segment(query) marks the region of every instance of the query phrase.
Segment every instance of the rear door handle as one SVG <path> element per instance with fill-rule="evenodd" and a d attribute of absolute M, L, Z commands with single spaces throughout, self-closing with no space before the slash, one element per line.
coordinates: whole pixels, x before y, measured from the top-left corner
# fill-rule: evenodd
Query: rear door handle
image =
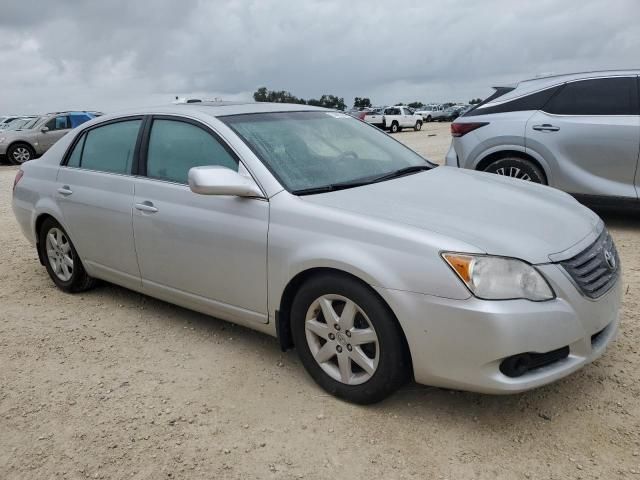
<path fill-rule="evenodd" d="M 68 185 L 65 185 L 60 188 L 57 189 L 58 193 L 62 194 L 60 195 L 68 196 L 72 194 L 73 192 Z"/>
<path fill-rule="evenodd" d="M 551 125 L 552 124 L 543 124 L 541 125 L 534 125 L 532 128 L 537 131 L 546 131 L 553 132 L 558 131 L 561 129 L 559 127 Z"/>
<path fill-rule="evenodd" d="M 152 202 L 148 201 L 143 202 L 134 204 L 137 210 L 149 213 L 154 213 L 158 211 L 158 208 L 155 207 Z"/>

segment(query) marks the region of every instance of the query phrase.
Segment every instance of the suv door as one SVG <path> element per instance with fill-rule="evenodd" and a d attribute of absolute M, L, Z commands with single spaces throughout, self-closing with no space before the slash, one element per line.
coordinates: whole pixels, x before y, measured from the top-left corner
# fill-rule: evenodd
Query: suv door
<path fill-rule="evenodd" d="M 92 127 L 78 136 L 58 172 L 57 179 L 58 189 L 56 198 L 61 208 L 65 226 L 89 274 L 139 291 L 141 284 L 133 237 L 132 210 L 134 187 L 134 169 L 141 118 L 130 117 Z"/>
<path fill-rule="evenodd" d="M 194 121 L 177 117 L 154 116 L 142 150 L 143 174 L 136 180 L 133 221 L 136 246 L 144 290 L 156 296 L 226 319 L 242 323 L 248 320 L 267 323 L 267 238 L 269 203 L 263 199 L 240 198 L 232 196 L 212 196 L 193 193 L 188 186 L 188 170 L 196 166 L 219 165 L 248 174 L 230 147 L 208 127 Z"/>
<path fill-rule="evenodd" d="M 401 125 L 404 127 L 413 127 L 415 124 L 415 119 L 411 110 L 407 107 L 402 107 L 402 121 Z"/>
<path fill-rule="evenodd" d="M 41 154 L 45 152 L 58 140 L 71 130 L 72 127 L 70 119 L 68 115 L 59 115 L 52 118 L 45 123 L 38 134 L 37 144 L 35 144 L 37 152 Z"/>
<path fill-rule="evenodd" d="M 611 77 L 580 80 L 567 83 L 537 112 L 527 121 L 525 145 L 527 150 L 532 150 L 544 158 L 549 167 L 548 181 L 550 185 L 574 194 L 614 196 L 635 199 L 637 195 L 634 183 L 640 146 L 640 117 L 638 109 L 638 93 L 636 77 Z"/>

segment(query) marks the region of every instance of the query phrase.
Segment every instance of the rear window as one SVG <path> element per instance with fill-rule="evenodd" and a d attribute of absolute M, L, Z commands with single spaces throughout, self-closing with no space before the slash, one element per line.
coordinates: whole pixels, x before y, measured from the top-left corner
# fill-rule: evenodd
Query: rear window
<path fill-rule="evenodd" d="M 534 110 L 542 110 L 547 103 L 559 90 L 561 86 L 557 86 L 529 94 L 504 103 L 499 105 L 482 108 L 482 105 L 488 103 L 503 95 L 507 92 L 501 94 L 491 100 L 487 100 L 465 114 L 465 116 L 483 115 L 484 114 Z"/>
<path fill-rule="evenodd" d="M 630 115 L 637 114 L 637 88 L 635 78 L 626 77 L 583 80 L 565 84 L 561 91 L 548 103 L 544 109 L 547 113 L 566 115 Z"/>

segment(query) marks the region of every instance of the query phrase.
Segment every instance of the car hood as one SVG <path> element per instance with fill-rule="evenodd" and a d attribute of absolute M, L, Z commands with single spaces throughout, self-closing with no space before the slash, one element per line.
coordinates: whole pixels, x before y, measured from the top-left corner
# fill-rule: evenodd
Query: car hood
<path fill-rule="evenodd" d="M 339 191 L 301 197 L 306 201 L 338 209 L 409 225 L 465 242 L 488 254 L 519 258 L 534 264 L 550 262 L 550 254 L 556 262 L 563 257 L 562 252 L 573 253 L 575 247 L 596 238 L 602 226 L 599 217 L 566 193 L 548 187 L 486 173 L 447 167 L 438 167 L 431 170 L 387 181 Z M 440 249 L 447 250 L 447 245 L 441 245 Z"/>

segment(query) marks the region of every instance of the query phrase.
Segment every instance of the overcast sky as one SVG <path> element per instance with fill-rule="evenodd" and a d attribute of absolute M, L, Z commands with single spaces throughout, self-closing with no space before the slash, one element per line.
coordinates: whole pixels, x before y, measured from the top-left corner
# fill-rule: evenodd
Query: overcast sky
<path fill-rule="evenodd" d="M 151 0 L 147 1 L 1 0 L 0 5 L 0 113 L 35 113 L 66 109 L 95 109 L 109 111 L 130 106 L 169 103 L 176 95 L 231 99 L 250 99 L 255 88 L 285 89 L 302 98 L 318 97 L 324 93 L 341 95 L 350 106 L 354 96 L 369 96 L 375 104 L 415 101 L 467 101 L 471 98 L 488 96 L 491 85 L 509 83 L 543 73 L 618 68 L 640 68 L 640 0 L 489 0 L 393 1 L 299 0 L 279 1 L 257 0 L 201 1 Z"/>

